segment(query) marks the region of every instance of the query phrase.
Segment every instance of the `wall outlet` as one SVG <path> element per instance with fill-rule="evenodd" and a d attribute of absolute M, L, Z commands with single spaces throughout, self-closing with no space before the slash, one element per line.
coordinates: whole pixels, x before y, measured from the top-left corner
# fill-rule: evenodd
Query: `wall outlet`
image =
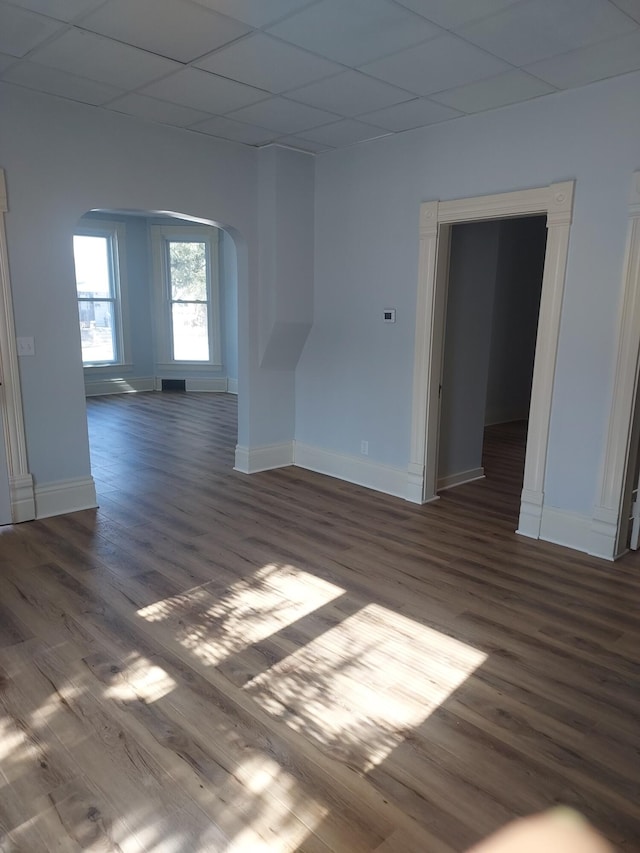
<path fill-rule="evenodd" d="M 16 339 L 18 356 L 34 356 L 35 354 L 34 337 L 17 337 Z"/>
<path fill-rule="evenodd" d="M 360 449 L 361 456 L 362 455 L 368 455 L 368 441 L 364 440 L 361 440 Z"/>

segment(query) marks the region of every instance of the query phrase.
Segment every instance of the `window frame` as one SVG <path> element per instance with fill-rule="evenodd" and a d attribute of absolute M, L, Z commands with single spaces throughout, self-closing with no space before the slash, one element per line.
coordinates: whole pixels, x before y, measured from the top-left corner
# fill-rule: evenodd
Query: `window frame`
<path fill-rule="evenodd" d="M 103 237 L 109 241 L 108 246 L 110 266 L 110 281 L 113 294 L 106 298 L 79 297 L 75 274 L 75 253 L 72 241 L 72 251 L 74 259 L 74 274 L 78 314 L 80 318 L 80 302 L 111 302 L 113 306 L 115 359 L 111 361 L 82 361 L 83 369 L 91 371 L 103 371 L 118 367 L 130 366 L 130 341 L 128 331 L 128 300 L 125 261 L 126 256 L 125 239 L 125 225 L 121 222 L 102 220 L 89 220 L 85 222 L 81 221 L 74 230 L 73 237 L 78 236 Z"/>
<path fill-rule="evenodd" d="M 190 370 L 207 370 L 222 368 L 221 314 L 219 278 L 219 230 L 213 226 L 173 225 L 150 225 L 153 266 L 153 286 L 156 321 L 156 343 L 158 367 L 175 369 L 185 365 Z M 169 259 L 169 246 L 170 242 L 192 242 L 205 243 L 208 263 L 207 288 L 207 307 L 209 346 L 209 360 L 174 359 L 173 353 L 172 306 L 175 302 L 189 305 L 189 301 L 172 299 Z"/>

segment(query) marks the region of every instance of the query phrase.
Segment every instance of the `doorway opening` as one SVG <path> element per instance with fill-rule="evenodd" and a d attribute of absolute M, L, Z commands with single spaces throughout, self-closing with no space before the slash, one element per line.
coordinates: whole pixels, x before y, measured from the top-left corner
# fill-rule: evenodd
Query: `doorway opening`
<path fill-rule="evenodd" d="M 522 478 L 546 242 L 546 217 L 538 216 L 455 224 L 451 229 L 449 267 L 445 314 L 436 487 L 439 492 L 487 476 L 495 479 L 506 502 L 516 500 L 518 509 Z"/>
<path fill-rule="evenodd" d="M 79 325 L 91 454 L 92 474 L 102 497 L 112 487 L 125 487 L 127 479 L 162 464 L 143 437 L 152 417 L 167 419 L 168 434 L 162 440 L 174 444 L 187 459 L 198 451 L 189 441 L 191 420 L 210 421 L 213 433 L 218 419 L 214 397 L 227 399 L 219 404 L 225 411 L 225 441 L 229 442 L 229 424 L 234 425 L 233 446 L 237 438 L 238 346 L 238 258 L 234 236 L 214 223 L 178 214 L 154 211 L 93 209 L 82 216 L 74 228 L 73 243 Z M 140 436 L 134 440 L 130 429 L 134 411 L 139 413 Z M 133 403 L 134 396 L 155 396 L 154 404 Z M 191 392 L 208 392 L 199 404 Z M 181 388 L 184 393 L 165 393 Z M 232 452 L 228 467 L 234 467 Z"/>
<path fill-rule="evenodd" d="M 437 201 L 422 203 L 420 211 L 420 252 L 414 364 L 411 453 L 408 470 L 407 499 L 421 504 L 437 498 L 441 388 L 451 236 L 453 225 L 460 223 L 541 215 L 546 218 L 547 236 L 534 365 L 518 532 L 533 538 L 539 538 L 543 519 L 544 487 L 551 406 L 573 203 L 574 184 L 570 181 L 533 189 L 443 202 Z"/>

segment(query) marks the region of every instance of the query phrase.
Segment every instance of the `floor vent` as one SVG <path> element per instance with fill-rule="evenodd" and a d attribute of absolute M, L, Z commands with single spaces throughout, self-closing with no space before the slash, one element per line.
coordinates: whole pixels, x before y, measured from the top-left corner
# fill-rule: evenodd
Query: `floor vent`
<path fill-rule="evenodd" d="M 161 391 L 186 391 L 186 380 L 182 379 L 161 379 Z"/>

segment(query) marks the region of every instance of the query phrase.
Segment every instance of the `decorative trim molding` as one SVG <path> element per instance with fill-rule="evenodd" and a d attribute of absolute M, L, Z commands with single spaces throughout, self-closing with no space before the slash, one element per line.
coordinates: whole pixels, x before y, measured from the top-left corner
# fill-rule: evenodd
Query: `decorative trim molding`
<path fill-rule="evenodd" d="M 602 463 L 598 496 L 593 511 L 589 552 L 611 560 L 625 552 L 626 521 L 623 517 L 623 506 L 627 479 L 634 474 L 630 469 L 634 414 L 637 406 L 638 386 L 638 372 L 640 368 L 640 171 L 636 171 L 632 178 L 629 206 L 629 218 L 623 276 L 623 288 L 618 317 L 618 348 L 611 406 L 604 457 Z"/>
<path fill-rule="evenodd" d="M 293 465 L 294 453 L 293 442 L 282 443 L 251 448 L 236 445 L 234 470 L 248 474 L 258 473 L 264 471 Z"/>
<path fill-rule="evenodd" d="M 86 397 L 95 396 L 128 393 L 151 391 L 155 390 L 155 377 L 145 377 L 128 379 L 121 377 L 117 378 L 93 379 L 85 379 L 85 393 Z"/>
<path fill-rule="evenodd" d="M 231 394 L 238 395 L 238 380 L 234 378 L 227 378 L 227 392 Z"/>
<path fill-rule="evenodd" d="M 227 391 L 228 381 L 226 377 L 218 377 L 214 378 L 186 378 L 186 392 L 202 392 L 223 393 Z"/>
<path fill-rule="evenodd" d="M 574 183 L 570 181 L 543 187 L 474 198 L 449 201 L 433 201 L 422 204 L 420 210 L 420 244 L 414 364 L 412 420 L 410 460 L 406 477 L 406 493 L 409 500 L 423 502 L 434 499 L 437 491 L 437 460 L 439 417 L 439 392 L 442 365 L 450 232 L 454 223 L 527 215 L 546 214 L 548 233 L 533 380 L 519 532 L 537 539 L 540 535 L 550 416 L 568 248 L 569 231 L 572 217 Z"/>
<path fill-rule="evenodd" d="M 17 477 L 10 477 L 10 489 L 13 521 L 16 523 L 33 520 L 36 516 L 33 477 L 29 474 L 25 474 Z"/>
<path fill-rule="evenodd" d="M 437 487 L 439 491 L 445 490 L 466 483 L 472 482 L 484 478 L 485 476 L 483 467 L 478 467 L 446 476 L 438 479 L 437 483 Z"/>
<path fill-rule="evenodd" d="M 4 215 L 8 210 L 5 172 L 0 167 L 0 363 L 3 369 L 1 394 L 2 400 L 0 407 L 4 442 L 5 442 L 12 508 L 12 517 L 15 522 L 30 520 L 36 516 L 28 514 L 35 509 L 32 478 L 28 466 L 20 380 L 14 320 L 7 242 Z"/>
<path fill-rule="evenodd" d="M 407 483 L 405 470 L 373 462 L 367 459 L 337 453 L 295 441 L 294 452 L 294 464 L 299 467 L 402 498 L 406 498 Z"/>
<path fill-rule="evenodd" d="M 584 552 L 588 551 L 589 533 L 591 519 L 587 515 L 571 512 L 546 505 L 542 510 L 539 539 Z"/>
<path fill-rule="evenodd" d="M 97 507 L 95 484 L 92 477 L 87 477 L 55 482 L 42 485 L 36 485 L 35 490 L 36 518 L 44 518 Z"/>

